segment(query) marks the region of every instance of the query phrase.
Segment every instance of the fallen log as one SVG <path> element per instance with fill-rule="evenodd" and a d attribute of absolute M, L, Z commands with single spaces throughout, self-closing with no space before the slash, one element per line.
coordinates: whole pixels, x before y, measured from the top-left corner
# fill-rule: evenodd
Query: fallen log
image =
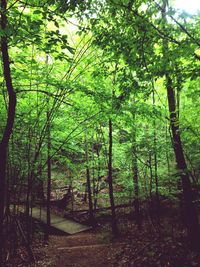
<path fill-rule="evenodd" d="M 127 203 L 129 204 L 124 204 L 116 205 L 115 208 L 116 209 L 131 207 L 133 207 L 133 203 Z M 109 207 L 105 207 L 97 208 L 93 211 L 95 212 L 99 212 L 108 210 L 112 210 L 111 209 L 110 205 Z M 88 209 L 84 209 L 80 210 L 74 210 L 73 213 L 85 213 L 89 211 Z"/>

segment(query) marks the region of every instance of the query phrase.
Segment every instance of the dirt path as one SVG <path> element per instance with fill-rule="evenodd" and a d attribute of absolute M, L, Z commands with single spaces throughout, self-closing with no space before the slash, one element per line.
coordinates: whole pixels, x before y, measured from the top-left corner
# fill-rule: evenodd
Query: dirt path
<path fill-rule="evenodd" d="M 102 236 L 103 235 L 87 232 L 85 233 L 78 234 L 71 236 L 51 236 L 50 241 L 50 245 L 46 249 L 47 258 L 49 267 L 109 267 L 116 266 L 116 255 L 119 254 L 125 243 L 120 242 L 116 242 L 112 243 Z"/>

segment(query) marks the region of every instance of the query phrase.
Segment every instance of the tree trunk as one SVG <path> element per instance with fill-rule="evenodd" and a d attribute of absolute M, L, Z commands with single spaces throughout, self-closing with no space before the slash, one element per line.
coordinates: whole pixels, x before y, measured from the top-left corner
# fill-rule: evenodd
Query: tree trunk
<path fill-rule="evenodd" d="M 153 183 L 153 176 L 152 161 L 152 154 L 151 156 L 152 151 L 150 149 L 148 153 L 149 153 L 149 172 L 150 176 L 149 183 L 149 192 L 150 198 L 152 201 L 152 197 Z"/>
<path fill-rule="evenodd" d="M 89 162 L 88 151 L 88 147 L 87 134 L 86 132 L 85 145 L 85 149 L 86 165 L 86 172 L 87 188 L 88 195 L 89 211 L 89 221 L 91 225 L 94 225 L 95 220 L 94 219 L 93 208 L 92 197 L 91 184 L 90 177 Z"/>
<path fill-rule="evenodd" d="M 47 118 L 47 140 L 48 138 L 47 143 L 47 163 L 47 199 L 47 226 L 45 236 L 45 240 L 47 241 L 49 240 L 49 236 L 51 224 L 51 188 L 51 152 L 51 137 L 50 124 L 50 120 L 49 103 L 49 99 L 47 99 L 48 103 Z"/>
<path fill-rule="evenodd" d="M 181 178 L 182 183 L 184 203 L 183 204 L 185 222 L 187 227 L 188 237 L 191 243 L 192 247 L 198 249 L 200 245 L 200 240 L 199 229 L 198 218 L 194 203 L 193 202 L 193 198 L 191 184 L 185 158 L 183 151 L 182 145 L 179 128 L 179 122 L 176 111 L 176 105 L 174 91 L 172 85 L 172 80 L 168 74 L 166 74 L 167 91 L 169 111 L 170 113 L 170 121 L 172 134 L 173 144 L 174 151 L 176 160 L 177 168 Z"/>
<path fill-rule="evenodd" d="M 158 170 L 157 153 L 157 139 L 156 124 L 156 120 L 154 116 L 153 125 L 154 129 L 153 136 L 153 140 L 154 146 L 153 150 L 154 156 L 154 176 L 155 180 L 156 194 L 156 204 L 155 202 L 156 208 L 156 216 L 158 224 L 160 224 L 160 201 L 159 197 L 158 180 Z M 155 112 L 155 90 L 153 87 L 153 93 L 152 97 L 153 99 L 153 108 Z"/>
<path fill-rule="evenodd" d="M 110 203 L 111 207 L 112 219 L 112 232 L 114 236 L 117 236 L 118 232 L 118 230 L 116 218 L 115 206 L 114 202 L 113 187 L 112 167 L 112 146 L 113 142 L 112 137 L 112 121 L 110 117 L 109 122 L 109 153 L 108 170 L 108 175 L 109 191 Z"/>
<path fill-rule="evenodd" d="M 26 200 L 26 228 L 27 240 L 29 244 L 30 245 L 32 237 L 32 217 L 31 219 L 32 211 L 32 198 L 33 174 L 33 170 L 31 162 L 31 139 L 32 141 L 31 134 L 31 130 L 30 125 L 29 123 L 28 136 L 28 145 L 27 150 L 28 171 L 28 182 Z M 30 103 L 30 97 L 29 99 L 29 105 Z M 30 121 L 29 122 L 30 124 Z"/>
<path fill-rule="evenodd" d="M 169 74 L 168 68 L 170 61 L 169 53 L 169 49 L 167 40 L 163 40 L 163 57 L 166 68 L 165 73 L 167 91 L 168 105 L 170 116 L 170 124 L 172 135 L 172 140 L 175 156 L 177 168 L 181 179 L 183 191 L 183 197 L 184 201 L 183 206 L 183 211 L 188 234 L 188 238 L 191 244 L 194 249 L 200 249 L 200 236 L 198 218 L 194 203 L 193 202 L 193 198 L 191 184 L 188 171 L 187 169 L 187 165 L 184 154 L 182 144 L 179 128 L 179 120 L 178 116 L 174 90 L 173 85 L 172 79 Z M 162 17 L 165 23 L 167 23 L 166 16 L 166 9 L 168 2 L 164 0 L 163 1 Z M 163 26 L 163 27 L 165 31 L 165 27 Z"/>
<path fill-rule="evenodd" d="M 4 267 L 3 258 L 3 250 L 4 246 L 3 229 L 4 231 L 3 224 L 4 213 L 5 195 L 6 173 L 7 148 L 12 131 L 14 122 L 16 105 L 16 95 L 13 88 L 11 75 L 10 70 L 10 63 L 8 49 L 7 37 L 5 34 L 5 30 L 7 26 L 7 18 L 6 14 L 7 0 L 1 0 L 1 29 L 4 34 L 1 38 L 1 51 L 3 63 L 3 72 L 9 99 L 8 105 L 7 116 L 7 120 L 2 139 L 0 143 L 0 194 L 1 198 L 0 205 L 0 267 Z"/>
<path fill-rule="evenodd" d="M 137 155 L 136 137 L 136 121 L 135 123 L 136 117 L 135 112 L 132 113 L 133 118 L 133 122 L 134 126 L 132 137 L 132 169 L 133 173 L 134 191 L 134 206 L 136 222 L 139 230 L 140 228 L 141 230 L 141 218 L 139 200 L 139 193 L 138 176 L 138 172 Z"/>
<path fill-rule="evenodd" d="M 0 266 L 3 267 L 3 256 L 4 240 L 3 233 L 4 227 L 3 223 L 4 213 L 5 195 L 5 191 L 6 175 L 6 165 L 7 151 L 7 147 L 4 145 L 0 144 L 0 194 L 1 198 L 0 205 Z"/>
<path fill-rule="evenodd" d="M 137 224 L 139 229 L 141 229 L 141 217 L 140 213 L 139 198 L 139 191 L 138 178 L 138 174 L 137 157 L 135 156 L 136 150 L 136 148 L 133 144 L 133 159 L 132 163 L 133 173 L 134 189 L 134 205 L 136 221 Z"/>

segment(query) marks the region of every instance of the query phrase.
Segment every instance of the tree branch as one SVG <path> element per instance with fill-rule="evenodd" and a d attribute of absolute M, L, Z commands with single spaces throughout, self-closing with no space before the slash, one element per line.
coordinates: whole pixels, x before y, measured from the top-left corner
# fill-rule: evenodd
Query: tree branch
<path fill-rule="evenodd" d="M 59 100 L 63 103 L 67 105 L 71 106 L 73 105 L 69 103 L 62 99 L 59 98 L 64 96 L 61 94 L 54 94 L 44 90 L 30 89 L 28 90 L 19 90 L 15 93 L 19 94 L 18 93 L 34 92 L 38 93 L 42 93 L 54 98 Z"/>

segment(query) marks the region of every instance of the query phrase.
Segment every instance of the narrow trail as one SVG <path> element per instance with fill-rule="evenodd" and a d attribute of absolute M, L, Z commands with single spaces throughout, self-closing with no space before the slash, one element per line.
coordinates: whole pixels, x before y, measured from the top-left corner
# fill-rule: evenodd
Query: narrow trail
<path fill-rule="evenodd" d="M 71 236 L 50 236 L 50 243 L 46 250 L 47 258 L 49 262 L 48 266 L 51 267 L 111 267 L 116 266 L 116 255 L 120 252 L 124 245 L 124 243 L 116 242 L 112 243 L 107 239 L 102 237 L 102 235 L 88 232 L 82 233 Z"/>

